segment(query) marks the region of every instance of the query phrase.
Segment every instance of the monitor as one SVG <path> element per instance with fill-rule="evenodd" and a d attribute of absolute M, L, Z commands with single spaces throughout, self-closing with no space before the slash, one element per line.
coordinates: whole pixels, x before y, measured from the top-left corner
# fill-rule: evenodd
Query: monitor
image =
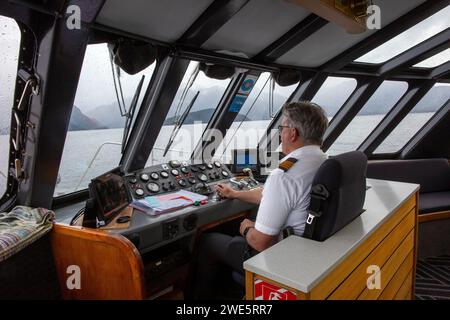
<path fill-rule="evenodd" d="M 96 203 L 96 207 L 98 220 L 103 221 L 106 225 L 117 216 L 129 203 L 129 194 L 124 180 L 119 170 L 117 168 L 91 180 L 90 190 Z"/>
<path fill-rule="evenodd" d="M 236 173 L 243 172 L 241 171 L 245 168 L 251 168 L 253 172 L 257 172 L 259 170 L 258 161 L 258 153 L 257 149 L 235 149 L 232 151 L 233 155 L 233 172 Z"/>

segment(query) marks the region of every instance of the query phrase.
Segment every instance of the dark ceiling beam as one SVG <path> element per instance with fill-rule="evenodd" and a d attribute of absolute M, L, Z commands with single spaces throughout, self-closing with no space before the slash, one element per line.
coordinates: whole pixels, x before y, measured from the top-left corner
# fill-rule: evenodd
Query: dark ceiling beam
<path fill-rule="evenodd" d="M 439 1 L 427 1 L 407 13 L 393 22 L 386 26 L 381 30 L 376 32 L 367 38 L 361 41 L 321 66 L 319 69 L 324 71 L 333 73 L 340 69 L 386 42 L 442 9 L 450 4 L 450 0 L 443 0 Z"/>
<path fill-rule="evenodd" d="M 217 0 L 213 2 L 182 36 L 177 42 L 180 43 L 195 47 L 199 47 L 205 43 L 209 39 L 224 25 L 247 4 L 250 0 Z"/>
<path fill-rule="evenodd" d="M 393 72 L 403 67 L 412 66 L 433 56 L 446 49 L 450 47 L 450 29 L 441 32 L 421 43 L 391 59 L 378 68 L 378 73 L 381 75 L 385 75 Z"/>
<path fill-rule="evenodd" d="M 450 61 L 447 62 L 433 69 L 430 73 L 430 78 L 435 79 L 440 79 L 447 75 L 450 75 Z"/>
<path fill-rule="evenodd" d="M 328 21 L 314 14 L 311 14 L 291 29 L 277 40 L 264 49 L 254 57 L 254 60 L 261 61 L 266 61 L 273 62 L 279 58 L 324 26 L 328 23 Z"/>

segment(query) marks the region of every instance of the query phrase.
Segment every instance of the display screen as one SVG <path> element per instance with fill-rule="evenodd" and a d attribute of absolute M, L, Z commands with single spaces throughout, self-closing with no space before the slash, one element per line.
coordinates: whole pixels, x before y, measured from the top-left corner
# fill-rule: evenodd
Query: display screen
<path fill-rule="evenodd" d="M 107 223 L 117 215 L 129 202 L 129 198 L 124 179 L 120 175 L 115 172 L 109 172 L 92 180 L 92 185 L 95 197 L 99 208 L 98 208 L 103 217 L 103 220 Z"/>
<path fill-rule="evenodd" d="M 257 149 L 243 149 L 241 150 L 235 150 L 233 151 L 234 157 L 233 162 L 234 160 L 234 164 L 236 171 L 241 171 L 245 168 L 249 168 L 256 172 L 257 168 L 257 164 L 258 162 L 257 153 Z"/>

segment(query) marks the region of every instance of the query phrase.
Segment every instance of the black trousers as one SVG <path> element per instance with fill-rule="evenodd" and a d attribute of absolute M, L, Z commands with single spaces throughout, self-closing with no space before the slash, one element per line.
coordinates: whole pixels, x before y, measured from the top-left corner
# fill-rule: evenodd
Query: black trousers
<path fill-rule="evenodd" d="M 218 292 L 220 289 L 218 284 L 224 281 L 221 272 L 225 271 L 229 277 L 229 281 L 231 281 L 231 275 L 233 271 L 238 272 L 242 275 L 244 274 L 243 265 L 244 260 L 248 257 L 248 248 L 246 240 L 241 236 L 234 236 L 218 233 L 207 233 L 202 236 L 199 247 L 197 263 L 195 268 L 192 286 L 193 299 L 208 299 L 223 298 L 222 292 Z M 230 286 L 237 285 L 233 283 L 229 283 Z"/>

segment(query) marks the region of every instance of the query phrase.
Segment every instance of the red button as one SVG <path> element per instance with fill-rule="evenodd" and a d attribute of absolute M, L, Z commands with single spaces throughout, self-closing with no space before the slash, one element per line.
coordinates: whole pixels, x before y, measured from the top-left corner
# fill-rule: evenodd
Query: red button
<path fill-rule="evenodd" d="M 205 205 L 207 202 L 207 200 L 203 200 L 199 203 L 201 203 L 201 205 Z"/>

